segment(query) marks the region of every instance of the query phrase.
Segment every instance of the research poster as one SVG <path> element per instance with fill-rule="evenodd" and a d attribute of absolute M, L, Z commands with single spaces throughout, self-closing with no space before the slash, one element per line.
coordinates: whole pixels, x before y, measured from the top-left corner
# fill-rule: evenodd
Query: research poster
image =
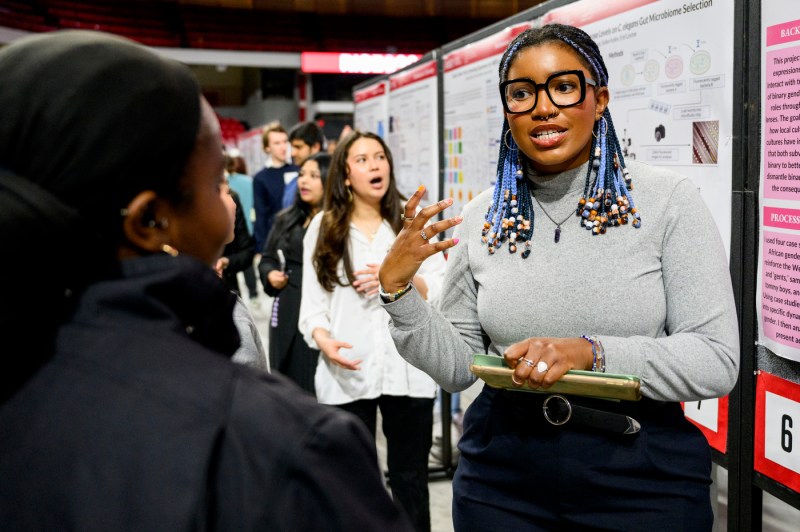
<path fill-rule="evenodd" d="M 759 268 L 757 289 L 759 341 L 777 355 L 800 362 L 800 14 L 796 0 L 771 0 L 761 2 L 761 65 L 761 134 L 762 144 L 759 206 L 761 210 L 760 217 Z"/>
<path fill-rule="evenodd" d="M 415 65 L 411 68 L 390 76 L 389 81 L 390 88 L 388 102 L 388 133 L 387 142 L 393 155 L 394 171 L 399 191 L 408 198 L 417 190 L 420 185 L 424 185 L 426 190 L 422 206 L 440 199 L 439 192 L 438 88 L 437 79 L 437 61 L 431 60 Z"/>
<path fill-rule="evenodd" d="M 385 140 L 388 120 L 388 80 L 382 80 L 378 82 L 362 88 L 354 92 L 354 125 L 357 130 L 375 133 Z"/>
<path fill-rule="evenodd" d="M 610 109 L 625 158 L 653 165 L 666 166 L 692 179 L 712 213 L 725 243 L 726 252 L 730 255 L 732 180 L 733 36 L 734 2 L 721 0 L 688 1 L 684 0 L 628 0 L 612 2 L 581 1 L 551 11 L 541 18 L 541 23 L 558 22 L 580 26 L 598 43 L 609 73 Z M 645 224 L 647 215 L 642 213 Z"/>
<path fill-rule="evenodd" d="M 520 33 L 531 26 L 527 22 L 504 29 L 498 33 L 444 54 L 443 91 L 444 129 L 443 151 L 444 183 L 443 197 L 452 197 L 455 203 L 450 210 L 455 216 L 471 199 L 495 183 L 498 152 L 503 120 L 502 106 L 499 94 L 498 66 L 500 58 L 509 42 Z"/>

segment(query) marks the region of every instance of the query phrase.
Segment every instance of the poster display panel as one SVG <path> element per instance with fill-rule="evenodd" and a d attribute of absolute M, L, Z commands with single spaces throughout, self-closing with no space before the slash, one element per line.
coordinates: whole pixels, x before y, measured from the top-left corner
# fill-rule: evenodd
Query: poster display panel
<path fill-rule="evenodd" d="M 507 28 L 495 34 L 444 54 L 443 92 L 444 128 L 443 164 L 444 168 L 444 197 L 453 197 L 454 203 L 449 211 L 454 215 L 460 212 L 464 205 L 495 182 L 497 161 L 503 118 L 499 89 L 498 67 L 500 58 L 509 42 L 520 33 L 530 27 L 530 23 L 522 23 Z"/>
<path fill-rule="evenodd" d="M 760 210 L 760 233 L 757 288 L 759 342 L 777 355 L 800 362 L 800 16 L 795 0 L 775 0 L 761 3 L 762 14 L 761 19 L 761 131 L 762 147 L 759 200 Z"/>
<path fill-rule="evenodd" d="M 598 43 L 609 73 L 610 109 L 625 157 L 653 165 L 666 166 L 692 179 L 712 213 L 722 236 L 728 256 L 730 256 L 732 173 L 733 41 L 734 3 L 706 0 L 691 2 L 684 0 L 627 0 L 613 3 L 582 0 L 561 8 L 552 10 L 542 17 L 541 23 L 558 22 L 579 26 Z"/>
<path fill-rule="evenodd" d="M 384 79 L 376 83 L 360 89 L 354 92 L 354 122 L 355 128 L 361 131 L 375 133 L 385 140 L 388 120 L 389 116 L 388 109 L 388 80 Z"/>
<path fill-rule="evenodd" d="M 388 102 L 388 135 L 387 142 L 392 153 L 398 189 L 404 196 L 409 197 L 423 184 L 426 190 L 422 205 L 439 200 L 439 177 L 438 118 L 439 112 L 437 74 L 437 62 L 432 60 L 416 65 L 410 69 L 390 76 L 389 81 L 390 88 Z"/>

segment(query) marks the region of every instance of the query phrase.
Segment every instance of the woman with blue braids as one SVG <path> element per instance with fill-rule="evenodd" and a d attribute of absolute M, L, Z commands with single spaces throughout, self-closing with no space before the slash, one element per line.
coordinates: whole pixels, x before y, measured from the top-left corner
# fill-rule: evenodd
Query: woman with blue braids
<path fill-rule="evenodd" d="M 495 186 L 470 202 L 460 215 L 425 225 L 453 203 L 449 198 L 415 212 L 422 194 L 418 191 L 405 206 L 404 226 L 379 273 L 384 307 L 392 318 L 392 335 L 401 355 L 453 393 L 475 382 L 469 367 L 475 352 L 501 356 L 513 371 L 514 386 L 546 391 L 570 369 L 639 376 L 642 401 L 610 401 L 485 387 L 467 411 L 454 483 L 453 513 L 455 530 L 710 530 L 712 526 L 710 450 L 704 436 L 683 416 L 680 403 L 724 396 L 735 386 L 739 361 L 738 328 L 726 254 L 714 221 L 692 181 L 671 171 L 625 160 L 609 109 L 608 73 L 596 43 L 581 29 L 555 24 L 525 31 L 510 43 L 499 65 L 499 90 L 505 117 Z M 450 249 L 444 290 L 437 309 L 427 304 L 409 283 L 420 264 L 435 253 Z M 427 238 L 455 226 L 454 238 L 434 243 Z M 574 415 L 564 422 L 568 406 Z"/>

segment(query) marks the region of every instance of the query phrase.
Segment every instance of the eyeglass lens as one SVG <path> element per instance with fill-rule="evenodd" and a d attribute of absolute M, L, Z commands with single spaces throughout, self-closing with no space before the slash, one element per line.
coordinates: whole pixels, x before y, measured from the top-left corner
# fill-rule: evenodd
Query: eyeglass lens
<path fill-rule="evenodd" d="M 581 82 L 579 75 L 575 73 L 556 73 L 548 78 L 544 84 L 536 84 L 529 80 L 516 81 L 505 86 L 505 99 L 507 107 L 510 112 L 525 112 L 534 109 L 537 103 L 538 89 L 542 86 L 553 104 L 562 107 L 574 105 L 580 102 L 585 96 L 585 84 Z"/>

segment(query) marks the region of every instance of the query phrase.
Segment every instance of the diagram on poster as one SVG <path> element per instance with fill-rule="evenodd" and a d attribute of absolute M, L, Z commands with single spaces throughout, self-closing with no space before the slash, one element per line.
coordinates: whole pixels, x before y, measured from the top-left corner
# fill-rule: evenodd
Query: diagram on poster
<path fill-rule="evenodd" d="M 379 82 L 354 92 L 354 122 L 355 128 L 361 131 L 373 132 L 385 139 L 388 119 L 388 81 L 383 80 Z"/>
<path fill-rule="evenodd" d="M 405 197 L 410 197 L 420 185 L 424 185 L 426 190 L 422 205 L 439 200 L 438 102 L 437 67 L 436 61 L 427 61 L 390 77 L 388 132 L 387 142 L 392 153 L 398 189 Z"/>
<path fill-rule="evenodd" d="M 733 48 L 733 3 L 704 1 L 687 4 L 683 0 L 641 1 L 639 6 L 617 14 L 610 13 L 609 4 L 583 1 L 569 6 L 568 13 L 580 13 L 582 20 L 592 21 L 581 27 L 598 43 L 609 73 L 610 109 L 625 157 L 654 165 L 668 166 L 692 179 L 715 218 L 729 255 L 731 226 L 731 159 Z M 543 22 L 558 21 L 559 9 L 545 16 Z M 625 9 L 637 3 L 627 2 Z"/>

